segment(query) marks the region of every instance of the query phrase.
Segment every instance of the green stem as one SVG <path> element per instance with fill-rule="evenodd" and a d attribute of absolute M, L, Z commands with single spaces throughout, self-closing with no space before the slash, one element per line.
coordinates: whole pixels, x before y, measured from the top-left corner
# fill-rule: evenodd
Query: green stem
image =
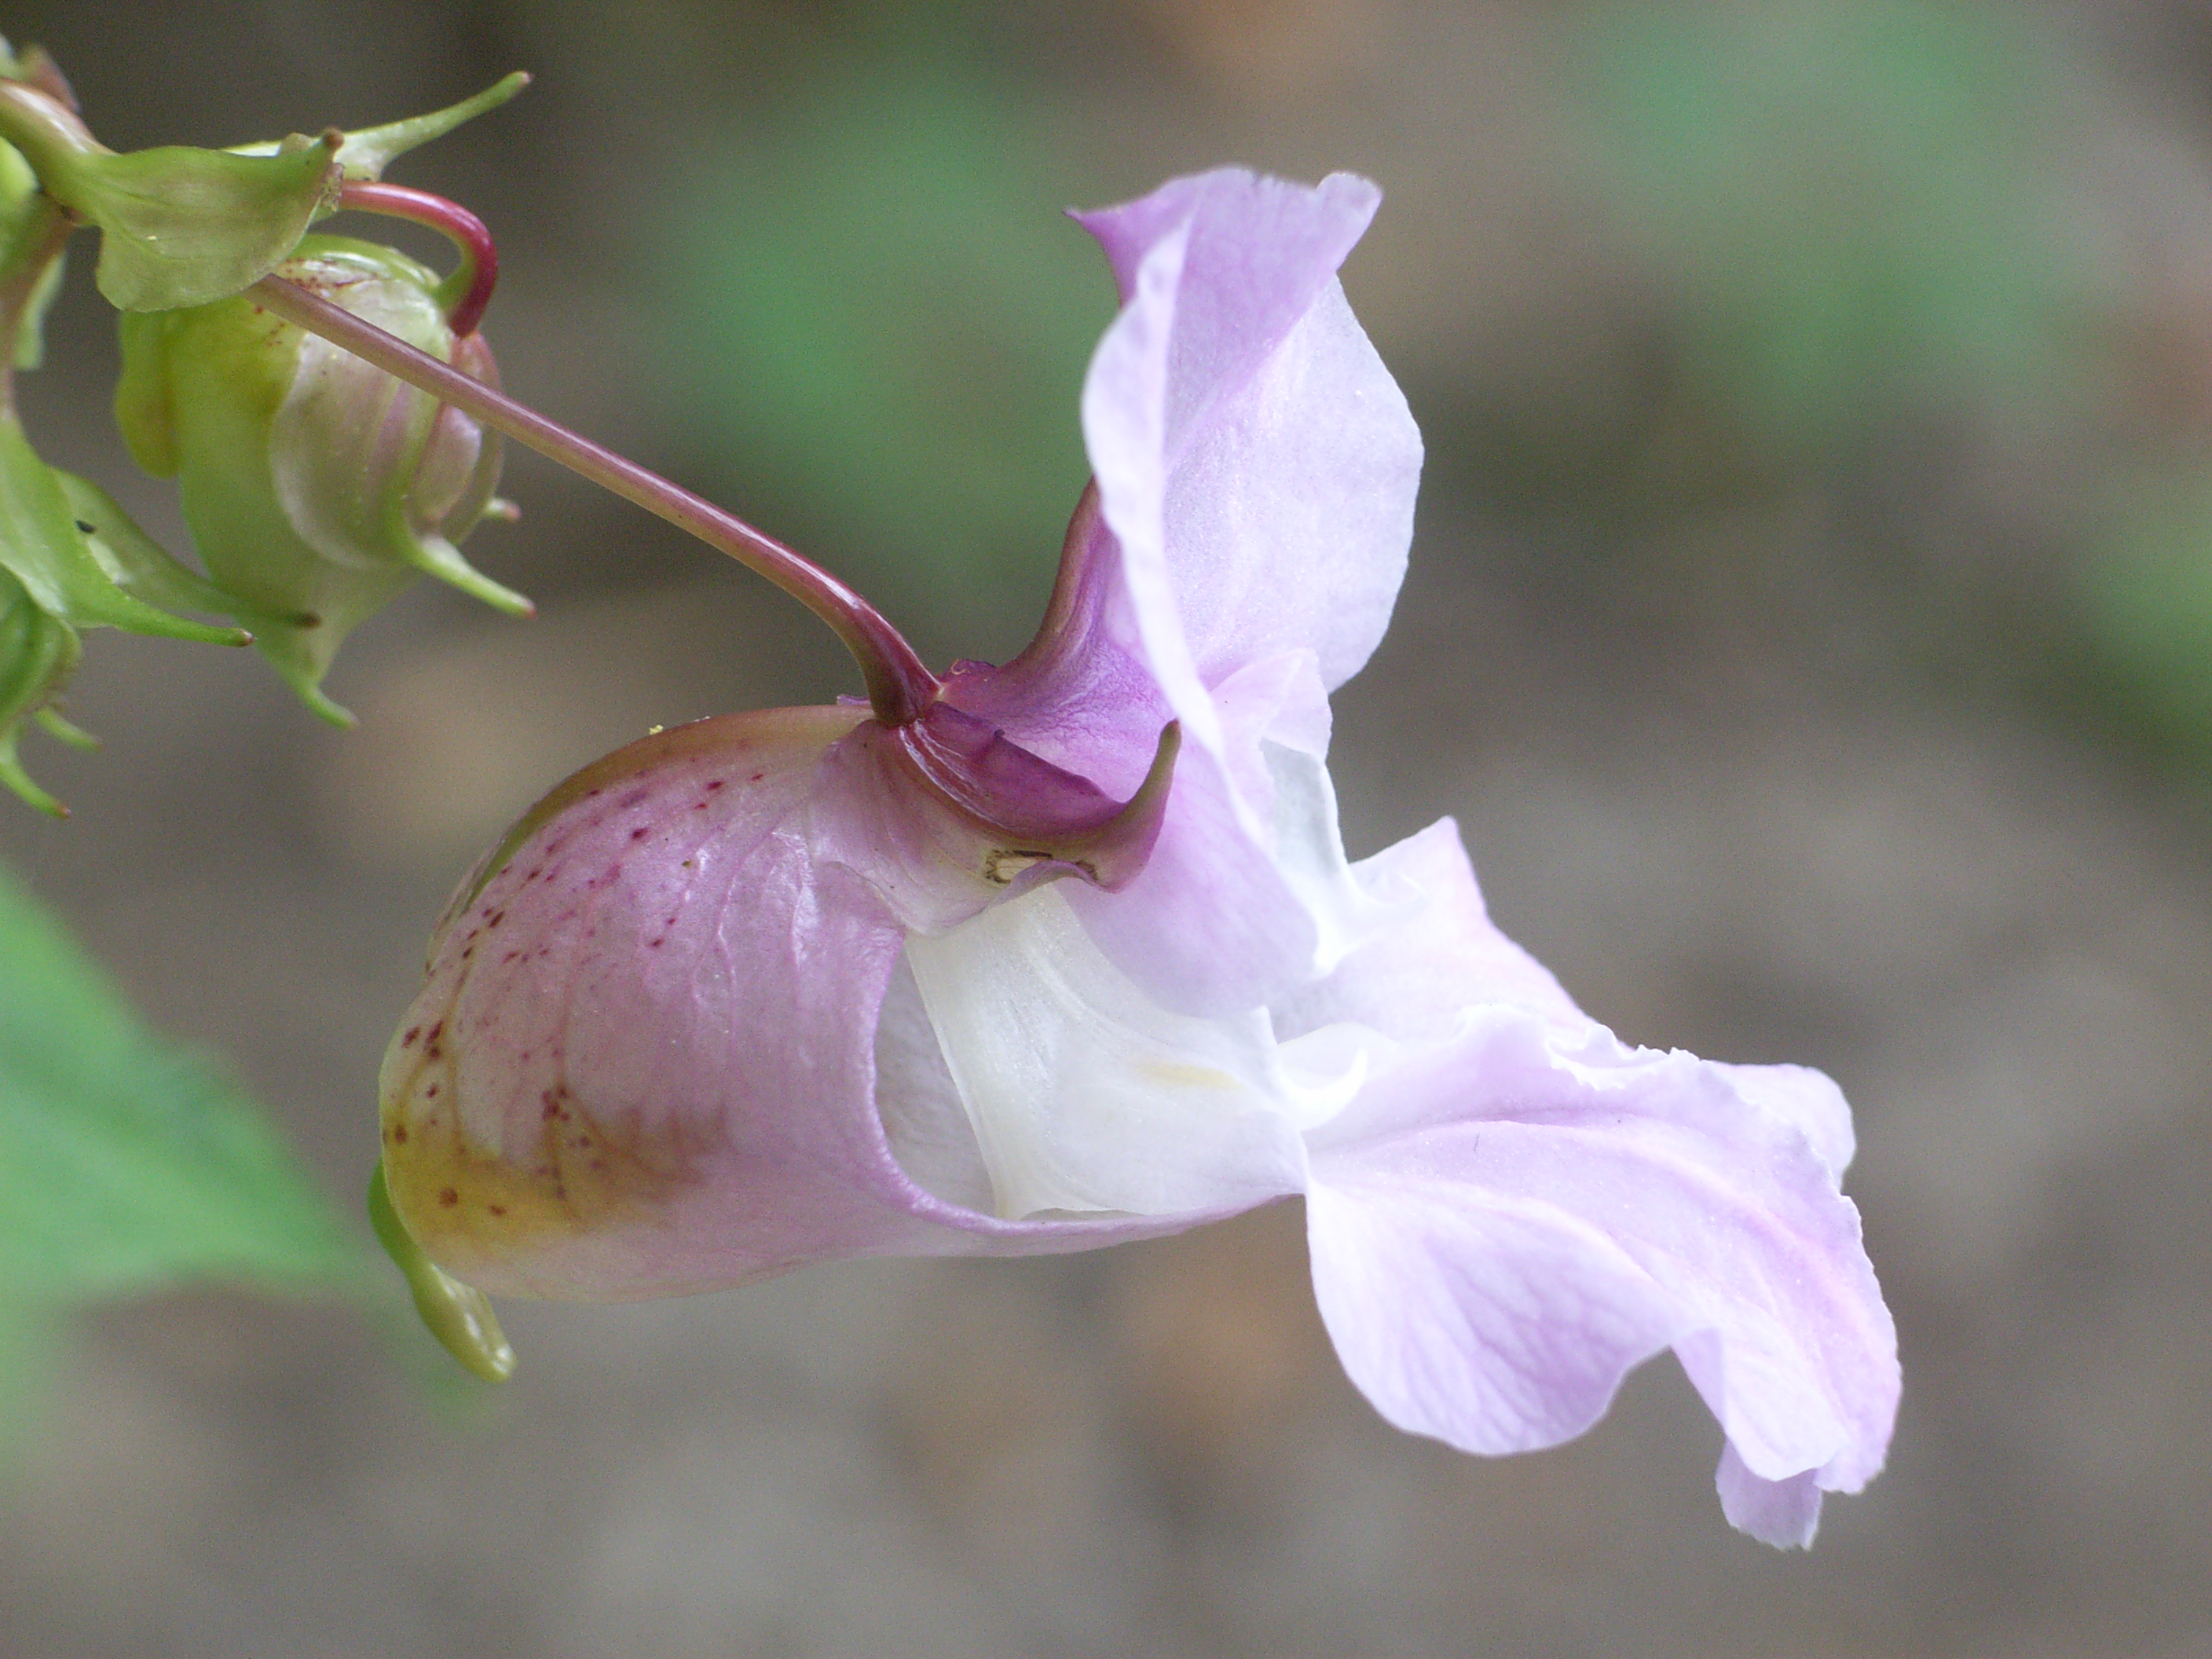
<path fill-rule="evenodd" d="M 284 319 L 339 345 L 401 380 L 667 520 L 760 574 L 806 605 L 834 630 L 861 667 L 873 714 L 884 724 L 898 727 L 916 720 L 938 696 L 939 684 L 902 635 L 857 592 L 801 556 L 712 503 L 571 430 L 288 280 L 270 275 L 246 291 L 257 303 Z"/>
<path fill-rule="evenodd" d="M 0 137 L 21 150 L 48 191 L 61 187 L 65 195 L 72 161 L 112 154 L 94 138 L 78 115 L 52 94 L 27 82 L 0 78 Z"/>

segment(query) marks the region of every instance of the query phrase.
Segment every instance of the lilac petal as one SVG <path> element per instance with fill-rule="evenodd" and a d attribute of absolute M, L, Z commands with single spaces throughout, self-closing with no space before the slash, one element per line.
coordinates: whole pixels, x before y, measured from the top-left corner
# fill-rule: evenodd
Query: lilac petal
<path fill-rule="evenodd" d="M 1656 1288 L 1602 1230 L 1536 1202 L 1404 1170 L 1376 1172 L 1318 1170 L 1306 1198 L 1316 1300 L 1347 1375 L 1391 1424 L 1477 1454 L 1500 1455 L 1549 1446 L 1577 1435 L 1602 1416 L 1625 1371 L 1666 1346 L 1672 1328 Z"/>
<path fill-rule="evenodd" d="M 1273 743 L 1245 744 L 1239 732 L 1237 751 L 1248 757 L 1257 778 L 1239 789 L 1222 761 L 1206 751 L 1185 752 L 1158 841 L 1144 869 L 1115 895 L 1070 889 L 1066 900 L 1101 950 L 1156 1000 L 1179 1013 L 1225 1018 L 1290 995 L 1393 924 L 1411 906 L 1396 892 L 1379 894 L 1358 880 L 1343 856 L 1333 787 L 1321 761 L 1303 750 Z M 1253 820 L 1267 813 L 1256 845 Z"/>
<path fill-rule="evenodd" d="M 1346 307 L 1333 273 L 1370 219 L 1379 196 L 1367 182 L 1337 174 L 1312 190 L 1232 170 L 1174 184 L 1147 201 L 1085 218 L 1114 258 L 1127 303 L 1096 354 L 1084 397 L 1085 428 L 1105 523 L 1119 549 L 1128 611 L 1145 657 L 1167 697 L 1201 743 L 1209 738 L 1194 706 L 1204 689 L 1249 664 L 1290 649 L 1312 649 L 1331 688 L 1358 671 L 1381 637 L 1403 572 L 1420 458 L 1419 437 L 1396 387 Z"/>
<path fill-rule="evenodd" d="M 1004 729 L 1012 741 L 1113 793 L 1127 787 L 1143 734 L 1173 717 L 1188 739 L 1155 864 L 1164 871 L 1152 893 L 1204 947 L 1175 950 L 1165 928 L 1105 921 L 1106 906 L 1085 905 L 1104 947 L 1172 1006 L 1210 1012 L 1252 1005 L 1317 971 L 1326 923 L 1301 914 L 1294 886 L 1267 877 L 1274 844 L 1264 780 L 1249 793 L 1258 743 L 1267 738 L 1316 750 L 1326 741 L 1325 690 L 1357 671 L 1380 637 L 1403 573 L 1420 444 L 1397 389 L 1351 315 L 1333 275 L 1375 210 L 1374 186 L 1340 174 L 1312 190 L 1231 170 L 1175 183 L 1142 202 L 1085 218 L 1113 260 L 1127 302 L 1096 354 L 1085 394 L 1085 423 L 1097 484 L 1073 523 L 1050 616 L 1030 650 L 1003 671 L 970 667 L 948 683 L 947 700 Z M 1295 663 L 1315 689 L 1279 683 L 1266 720 L 1255 712 L 1267 699 L 1234 683 L 1262 665 Z"/>
<path fill-rule="evenodd" d="M 1832 1175 L 1840 1176 L 1855 1156 L 1856 1139 L 1850 1109 L 1839 1087 L 1826 1074 L 1809 1067 L 1790 1065 L 1720 1066 L 1739 1091 L 1778 1121 L 1800 1131 Z"/>
<path fill-rule="evenodd" d="M 1273 1003 L 1278 1035 L 1286 1039 L 1331 1024 L 1351 1021 L 1407 1041 L 1441 1039 L 1456 1030 L 1472 1003 L 1506 1003 L 1546 1016 L 1565 1030 L 1590 1025 L 1550 973 L 1492 923 L 1455 823 L 1446 818 L 1351 868 L 1376 908 L 1398 915 L 1403 921 L 1352 951 L 1326 980 L 1292 990 Z"/>
<path fill-rule="evenodd" d="M 1856 1213 L 1805 1139 L 1737 1089 L 1729 1073 L 1687 1056 L 1625 1049 L 1600 1030 L 1564 1033 L 1523 1011 L 1477 1010 L 1458 1038 L 1418 1051 L 1370 1085 L 1356 1105 L 1309 1136 L 1313 1172 L 1309 1203 L 1316 1292 L 1348 1371 L 1393 1422 L 1474 1451 L 1547 1444 L 1591 1420 L 1627 1366 L 1657 1345 L 1672 1344 L 1750 1474 L 1775 1483 L 1810 1472 L 1824 1490 L 1854 1490 L 1881 1467 L 1898 1400 L 1894 1332 L 1860 1243 Z"/>
<path fill-rule="evenodd" d="M 586 769 L 525 819 L 464 895 L 436 939 L 425 986 L 387 1054 L 382 1080 L 386 1182 L 407 1229 L 441 1265 L 488 1291 L 584 1299 L 623 1299 L 739 1284 L 808 1261 L 856 1255 L 1068 1249 L 1176 1230 L 1206 1217 L 1012 1223 L 945 1200 L 915 1182 L 892 1155 L 876 1097 L 877 1023 L 903 937 L 882 895 L 850 868 L 818 859 L 811 842 L 860 709 L 832 708 L 731 716 L 656 735 Z"/>
<path fill-rule="evenodd" d="M 1261 1005 L 1271 992 L 1308 975 L 1320 934 L 1299 893 L 1252 834 L 1248 817 L 1215 755 L 1194 748 L 1183 751 L 1162 831 L 1143 870 L 1118 894 L 1071 890 L 1067 900 L 1103 951 L 1164 1006 L 1192 1016 L 1225 1016 Z"/>
<path fill-rule="evenodd" d="M 1717 1472 L 1716 1486 L 1727 1519 L 1739 1529 L 1777 1548 L 1810 1547 L 1817 1530 L 1823 1496 L 1814 1471 L 1808 1470 L 1780 1481 L 1765 1480 L 1748 1471 L 1731 1443 L 1724 1445 Z"/>

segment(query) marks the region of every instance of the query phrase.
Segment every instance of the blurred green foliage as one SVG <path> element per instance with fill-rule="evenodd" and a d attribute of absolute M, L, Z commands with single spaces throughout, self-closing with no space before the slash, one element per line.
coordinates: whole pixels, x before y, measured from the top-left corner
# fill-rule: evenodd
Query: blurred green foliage
<path fill-rule="evenodd" d="M 668 332 L 670 377 L 692 397 L 721 488 L 746 515 L 781 528 L 920 637 L 945 635 L 959 652 L 981 655 L 989 637 L 1018 645 L 1043 608 L 1066 520 L 1086 477 L 1076 404 L 1088 356 L 1114 308 L 1111 283 L 1091 242 L 1066 219 L 1047 164 L 1047 139 L 1006 88 L 930 62 L 867 76 L 824 80 L 751 143 L 729 145 L 684 182 L 673 224 L 677 325 Z"/>
<path fill-rule="evenodd" d="M 1840 6 L 1790 0 L 1753 7 L 1649 3 L 1602 8 L 1577 39 L 1589 133 L 1621 212 L 1637 228 L 1677 291 L 1676 332 L 1682 366 L 1701 391 L 1787 463 L 1820 465 L 1913 399 L 2023 405 L 2068 396 L 2081 366 L 2076 329 L 2100 280 L 2094 225 L 2076 210 L 2063 140 L 2069 82 L 2026 10 L 1891 0 Z"/>
<path fill-rule="evenodd" d="M 145 1033 L 112 987 L 50 915 L 0 873 L 0 1389 L 12 1391 L 40 1364 L 39 1350 L 57 1312 L 88 1300 L 153 1291 L 193 1281 L 221 1281 L 293 1294 L 362 1291 L 369 1282 L 364 1248 L 304 1173 L 259 1109 L 198 1060 L 171 1051 Z"/>
<path fill-rule="evenodd" d="M 2078 572 L 2093 686 L 2150 742 L 2198 768 L 2212 772 L 2212 472 L 2191 470 L 2172 477 L 2134 482 L 2108 520 L 2106 540 L 2089 551 Z"/>
<path fill-rule="evenodd" d="M 2172 326 L 2127 250 L 2143 235 L 2111 173 L 2128 151 L 2109 125 L 2120 92 L 2063 48 L 2038 11 L 1933 0 L 1625 3 L 1579 8 L 1562 33 L 1574 131 L 1632 260 L 1656 279 L 1643 356 L 1581 402 L 1601 418 L 1564 423 L 1532 398 L 1534 465 L 1512 471 L 1515 411 L 1496 419 L 1511 498 L 1626 555 L 1699 544 L 1698 526 L 1754 503 L 1819 502 L 1830 524 L 1810 604 L 1833 607 L 1838 574 L 1879 596 L 1887 648 L 1926 672 L 1996 678 L 2077 710 L 2194 769 L 2212 767 L 2212 474 L 2172 453 L 2201 449 L 2144 386 L 2133 351 Z M 1931 514 L 1921 492 L 1960 459 L 1945 441 L 2048 456 L 2065 481 Z M 1780 526 L 1769 574 L 1792 556 Z"/>

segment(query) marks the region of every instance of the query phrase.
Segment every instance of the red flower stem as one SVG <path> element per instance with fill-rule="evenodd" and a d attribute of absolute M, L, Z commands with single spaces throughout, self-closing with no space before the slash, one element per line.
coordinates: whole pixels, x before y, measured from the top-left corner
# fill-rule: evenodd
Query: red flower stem
<path fill-rule="evenodd" d="M 447 307 L 447 320 L 456 337 L 474 334 L 491 297 L 499 274 L 496 246 L 483 222 L 463 205 L 427 191 L 382 182 L 349 181 L 340 187 L 339 210 L 357 210 L 399 218 L 434 229 L 451 241 L 461 255 L 461 264 L 440 289 L 441 295 L 453 295 Z"/>
<path fill-rule="evenodd" d="M 690 491 L 568 428 L 288 280 L 271 275 L 246 291 L 258 304 L 283 319 L 334 343 L 399 379 L 665 520 L 744 564 L 796 598 L 828 624 L 855 658 L 863 673 L 872 708 L 878 720 L 895 727 L 913 722 L 936 699 L 939 684 L 890 623 L 854 591 L 792 550 Z"/>

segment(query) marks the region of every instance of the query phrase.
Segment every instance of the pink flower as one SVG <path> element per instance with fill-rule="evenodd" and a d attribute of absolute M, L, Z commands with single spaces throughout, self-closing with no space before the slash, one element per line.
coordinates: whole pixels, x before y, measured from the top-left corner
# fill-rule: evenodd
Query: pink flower
<path fill-rule="evenodd" d="M 1091 367 L 1082 416 L 1097 482 L 1074 517 L 1050 614 L 1031 647 L 1003 669 L 967 663 L 895 719 L 856 705 L 736 714 L 654 735 L 586 769 L 530 813 L 462 890 L 383 1072 L 385 1173 L 407 1231 L 452 1272 L 497 1292 L 594 1300 L 726 1287 L 839 1256 L 1066 1251 L 1170 1232 L 1302 1193 L 1318 1303 L 1351 1377 L 1393 1423 L 1484 1454 L 1554 1444 L 1592 1424 L 1630 1366 L 1672 1346 L 1725 1431 L 1718 1486 L 1730 1520 L 1773 1543 L 1808 1542 L 1823 1491 L 1857 1489 L 1880 1468 L 1898 1397 L 1893 1332 L 1838 1179 L 1852 1148 L 1848 1109 L 1825 1076 L 1793 1067 L 1734 1067 L 1622 1046 L 1492 925 L 1449 821 L 1355 866 L 1344 859 L 1326 767 L 1329 691 L 1359 669 L 1382 634 L 1403 571 L 1419 463 L 1419 434 L 1334 279 L 1379 200 L 1371 184 L 1340 174 L 1311 189 L 1223 170 L 1081 220 L 1108 252 L 1124 301 Z"/>

